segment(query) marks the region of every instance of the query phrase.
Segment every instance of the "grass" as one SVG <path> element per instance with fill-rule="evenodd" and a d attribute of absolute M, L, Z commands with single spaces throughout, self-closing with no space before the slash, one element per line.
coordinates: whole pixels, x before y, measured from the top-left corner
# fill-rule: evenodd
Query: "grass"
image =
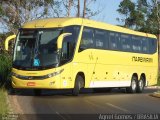
<path fill-rule="evenodd" d="M 157 85 L 158 86 L 160 86 L 160 80 L 158 80 Z"/>
<path fill-rule="evenodd" d="M 7 102 L 7 91 L 5 89 L 1 88 L 0 91 L 0 115 L 3 115 L 8 113 L 9 112 L 9 108 Z"/>
<path fill-rule="evenodd" d="M 8 81 L 10 81 L 11 67 L 11 59 L 10 55 L 6 53 L 2 53 L 1 55 L 0 53 L 0 115 L 7 114 L 9 111 L 9 107 L 7 101 L 7 90 L 8 90 L 10 86 L 10 82 Z"/>
<path fill-rule="evenodd" d="M 157 82 L 157 86 L 160 86 L 160 74 L 159 74 Z"/>

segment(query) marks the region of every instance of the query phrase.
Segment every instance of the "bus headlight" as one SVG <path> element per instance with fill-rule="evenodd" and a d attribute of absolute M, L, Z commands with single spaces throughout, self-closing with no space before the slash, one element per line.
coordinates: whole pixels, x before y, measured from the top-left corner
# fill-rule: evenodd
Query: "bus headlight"
<path fill-rule="evenodd" d="M 40 76 L 25 76 L 19 75 L 15 73 L 12 72 L 12 76 L 13 76 L 20 79 L 27 80 L 42 80 L 53 77 L 60 74 L 65 70 L 63 69 L 60 70 L 46 75 Z"/>
<path fill-rule="evenodd" d="M 48 78 L 50 78 L 62 73 L 64 70 L 63 68 L 62 70 L 48 74 L 48 76 L 47 74 Z"/>

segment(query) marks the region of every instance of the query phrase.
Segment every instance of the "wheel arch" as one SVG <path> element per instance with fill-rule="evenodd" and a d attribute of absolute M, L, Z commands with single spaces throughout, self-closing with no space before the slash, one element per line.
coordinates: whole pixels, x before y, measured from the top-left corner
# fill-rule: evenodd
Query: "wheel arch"
<path fill-rule="evenodd" d="M 138 81 L 138 74 L 137 73 L 133 73 L 132 76 L 133 77 L 134 75 L 137 79 Z"/>
<path fill-rule="evenodd" d="M 84 86 L 85 88 L 85 76 L 84 72 L 81 71 L 77 73 L 75 79 L 77 76 L 81 76 L 83 78 Z"/>

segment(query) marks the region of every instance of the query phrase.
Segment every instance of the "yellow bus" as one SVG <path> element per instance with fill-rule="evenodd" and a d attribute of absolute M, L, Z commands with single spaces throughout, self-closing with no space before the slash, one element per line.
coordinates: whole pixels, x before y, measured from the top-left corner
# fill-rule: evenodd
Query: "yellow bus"
<path fill-rule="evenodd" d="M 13 58 L 12 79 L 12 84 L 13 88 L 17 88 L 34 89 L 35 94 L 41 94 L 41 89 L 72 89 L 72 95 L 78 95 L 81 88 L 126 88 L 126 91 L 132 93 L 141 93 L 145 86 L 157 84 L 158 66 L 158 48 L 156 36 L 149 34 L 135 31 L 121 27 L 86 19 L 80 18 L 51 18 L 49 19 L 45 19 L 35 20 L 24 24 L 19 30 L 18 34 L 8 37 L 5 44 L 7 50 L 8 48 L 8 42 L 15 37 L 16 39 Z"/>

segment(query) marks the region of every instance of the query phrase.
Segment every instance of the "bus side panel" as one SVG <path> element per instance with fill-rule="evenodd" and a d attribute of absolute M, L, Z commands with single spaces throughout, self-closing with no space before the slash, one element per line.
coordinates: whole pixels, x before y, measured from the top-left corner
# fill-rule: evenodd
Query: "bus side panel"
<path fill-rule="evenodd" d="M 90 86 L 90 82 L 93 76 L 94 72 L 95 65 L 96 59 L 93 55 L 94 53 L 94 49 L 88 49 L 77 53 L 75 56 L 73 63 L 73 70 L 72 74 L 73 73 L 75 77 L 75 79 L 78 72 L 83 72 L 85 76 L 85 88 L 88 88 Z"/>

